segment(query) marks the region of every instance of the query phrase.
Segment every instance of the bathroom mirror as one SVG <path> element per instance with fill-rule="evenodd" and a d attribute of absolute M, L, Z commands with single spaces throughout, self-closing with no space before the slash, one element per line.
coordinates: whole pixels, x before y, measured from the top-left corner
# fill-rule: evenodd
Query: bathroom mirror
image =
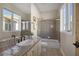
<path fill-rule="evenodd" d="M 30 30 L 31 24 L 31 22 L 27 20 L 22 20 L 21 23 L 21 30 Z"/>
<path fill-rule="evenodd" d="M 17 15 L 16 13 L 12 12 L 9 10 L 5 8 L 2 9 L 2 13 L 3 25 L 3 31 L 21 31 L 21 16 Z"/>
<path fill-rule="evenodd" d="M 2 16 L 3 14 L 3 30 L 6 31 L 11 31 L 11 26 L 12 16 L 12 12 L 8 11 L 10 10 L 4 9 L 2 10 L 3 12 Z"/>
<path fill-rule="evenodd" d="M 13 31 L 21 31 L 21 16 L 17 15 L 18 14 L 13 13 L 13 18 L 12 25 Z"/>

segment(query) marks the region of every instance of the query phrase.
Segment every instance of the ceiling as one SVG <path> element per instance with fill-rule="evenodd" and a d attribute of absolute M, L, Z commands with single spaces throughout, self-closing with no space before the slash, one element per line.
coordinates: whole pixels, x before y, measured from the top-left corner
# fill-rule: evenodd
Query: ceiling
<path fill-rule="evenodd" d="M 27 14 L 31 13 L 31 4 L 29 3 L 13 3 L 14 7 L 15 6 L 23 12 Z"/>
<path fill-rule="evenodd" d="M 54 10 L 54 11 L 58 9 L 59 9 L 62 4 L 63 3 L 37 3 L 35 4 L 41 13 L 46 12 L 50 12 Z"/>
<path fill-rule="evenodd" d="M 48 19 L 52 18 L 51 19 L 56 17 L 56 15 L 58 12 L 58 11 L 60 8 L 62 4 L 63 3 L 35 3 L 35 5 L 38 10 L 41 14 L 42 17 L 43 15 L 43 18 L 47 19 L 50 18 Z M 19 9 L 24 13 L 26 14 L 30 14 L 31 12 L 31 3 L 13 3 L 13 5 L 17 7 Z"/>

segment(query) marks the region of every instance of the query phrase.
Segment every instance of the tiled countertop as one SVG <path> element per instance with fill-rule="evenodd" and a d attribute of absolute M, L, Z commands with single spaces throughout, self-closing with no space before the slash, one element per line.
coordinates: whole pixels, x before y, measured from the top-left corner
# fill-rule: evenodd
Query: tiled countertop
<path fill-rule="evenodd" d="M 11 48 L 8 49 L 2 52 L 2 53 L 0 53 L 1 56 L 22 56 L 25 52 L 28 52 L 35 44 L 38 43 L 40 39 L 37 39 L 37 38 L 36 39 L 28 39 L 17 44 Z M 30 45 L 27 45 L 28 43 L 24 42 L 28 40 L 30 40 L 29 44 L 30 43 Z M 19 45 L 22 45 L 22 46 L 19 46 Z M 24 43 L 25 43 L 25 44 Z M 24 45 L 24 46 L 23 46 Z"/>

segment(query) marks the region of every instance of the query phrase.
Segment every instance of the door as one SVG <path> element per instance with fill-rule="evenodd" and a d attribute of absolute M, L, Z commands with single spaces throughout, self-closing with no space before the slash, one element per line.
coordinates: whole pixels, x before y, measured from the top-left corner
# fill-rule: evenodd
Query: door
<path fill-rule="evenodd" d="M 76 39 L 74 40 L 79 42 L 79 3 L 78 3 L 76 4 L 75 5 L 75 21 L 76 19 L 75 23 L 76 21 L 75 26 L 75 33 Z M 75 52 L 76 56 L 79 56 L 79 47 L 74 49 L 76 50 L 76 54 Z M 78 45 L 79 45 L 79 44 L 78 43 Z"/>

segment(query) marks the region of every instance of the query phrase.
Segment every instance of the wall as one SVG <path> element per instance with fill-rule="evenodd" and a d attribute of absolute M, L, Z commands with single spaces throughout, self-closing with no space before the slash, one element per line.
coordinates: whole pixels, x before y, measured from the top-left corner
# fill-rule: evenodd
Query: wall
<path fill-rule="evenodd" d="M 48 20 L 52 19 L 52 20 L 56 18 L 57 16 L 57 11 L 55 10 L 50 12 L 45 12 L 41 13 L 41 16 L 44 20 Z"/>
<path fill-rule="evenodd" d="M 63 22 L 64 23 L 63 19 L 64 21 L 63 12 L 64 4 L 61 8 L 60 13 L 60 40 L 61 50 L 63 54 L 64 55 L 69 56 L 73 55 L 74 57 L 75 53 L 75 48 L 73 44 L 74 40 L 75 40 L 74 35 L 74 25 L 73 28 L 72 32 L 66 32 L 68 31 L 64 30 L 64 28 L 63 24 L 64 26 Z M 73 24 L 72 25 L 76 24 L 74 22 L 74 17 L 73 19 L 73 23 L 72 21 Z"/>
<path fill-rule="evenodd" d="M 37 26 L 38 18 L 40 18 L 40 13 L 37 8 L 34 4 L 31 4 L 31 22 L 32 22 L 31 26 L 31 30 L 35 37 L 37 37 L 37 32 L 38 24 Z M 33 16 L 36 17 L 36 21 L 33 21 Z M 35 25 L 35 29 L 33 28 Z M 33 25 L 34 25 L 34 26 L 33 27 Z"/>

